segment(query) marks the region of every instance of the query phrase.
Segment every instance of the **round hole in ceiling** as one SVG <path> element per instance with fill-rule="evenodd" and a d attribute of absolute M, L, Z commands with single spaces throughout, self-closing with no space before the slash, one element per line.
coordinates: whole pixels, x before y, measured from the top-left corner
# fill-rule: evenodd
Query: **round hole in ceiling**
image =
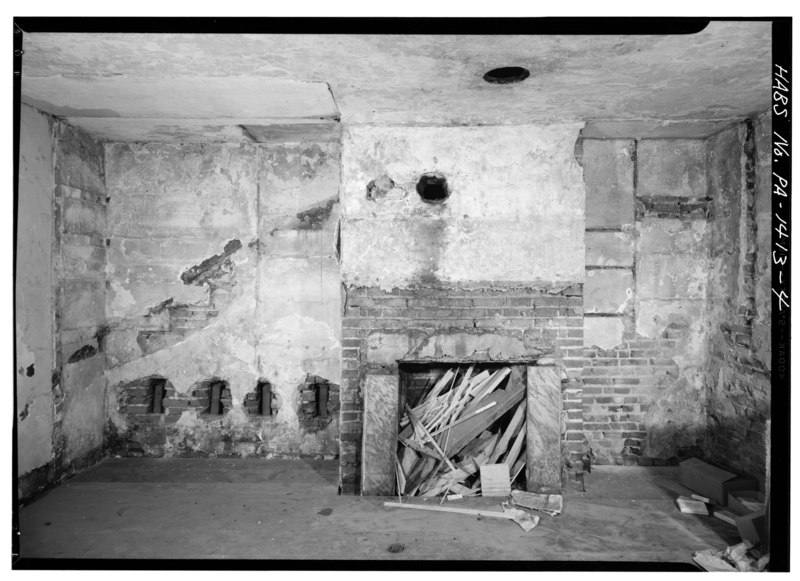
<path fill-rule="evenodd" d="M 495 84 L 508 84 L 520 82 L 528 78 L 530 74 L 529 70 L 525 68 L 516 66 L 512 66 L 508 67 L 503 67 L 492 69 L 483 75 L 483 79 L 487 82 Z"/>
<path fill-rule="evenodd" d="M 429 203 L 439 203 L 443 201 L 448 197 L 450 192 L 446 178 L 442 175 L 438 173 L 425 173 L 420 176 L 416 186 L 417 191 L 423 201 Z"/>

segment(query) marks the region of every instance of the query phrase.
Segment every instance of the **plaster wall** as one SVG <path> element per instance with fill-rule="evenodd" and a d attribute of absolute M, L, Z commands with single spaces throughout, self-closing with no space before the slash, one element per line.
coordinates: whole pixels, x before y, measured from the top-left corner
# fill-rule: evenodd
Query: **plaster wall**
<path fill-rule="evenodd" d="M 709 226 L 704 207 L 707 185 L 706 143 L 702 140 L 670 139 L 584 139 L 576 150 L 583 166 L 587 192 L 586 277 L 584 288 L 584 353 L 582 418 L 576 412 L 574 420 L 582 420 L 587 445 L 593 449 L 598 463 L 664 463 L 703 443 L 705 428 L 704 368 L 707 348 L 707 319 L 706 310 Z M 698 206 L 690 214 L 683 210 L 688 201 Z"/>
<path fill-rule="evenodd" d="M 105 272 L 106 190 L 103 145 L 91 136 L 63 122 L 57 122 L 55 134 L 55 194 L 56 234 L 58 249 L 53 266 L 58 278 L 58 327 L 57 360 L 61 379 L 55 386 L 55 420 L 54 443 L 60 464 L 69 464 L 94 451 L 102 450 L 104 441 L 106 383 L 104 374 L 106 361 L 102 354 L 105 329 Z"/>
<path fill-rule="evenodd" d="M 111 326 L 108 347 L 111 428 L 120 450 L 131 455 L 335 455 L 338 450 L 338 416 L 318 430 L 309 430 L 300 423 L 300 388 L 310 376 L 340 383 L 340 289 L 336 243 L 338 215 L 339 145 L 334 143 L 296 145 L 214 144 L 109 144 L 106 149 L 110 192 L 108 278 L 110 287 L 106 308 Z M 122 414 L 125 384 L 154 375 L 166 378 L 173 389 L 164 414 Z M 233 407 L 222 416 L 209 416 L 191 405 L 193 388 L 213 378 L 228 382 Z M 269 382 L 278 402 L 275 416 L 248 416 L 243 403 L 261 381 Z"/>
<path fill-rule="evenodd" d="M 54 327 L 55 297 L 52 273 L 53 217 L 53 149 L 52 126 L 50 118 L 25 105 L 21 107 L 20 126 L 18 224 L 16 254 L 17 264 L 15 293 L 16 309 L 16 369 L 18 449 L 17 471 L 22 475 L 49 462 L 52 458 L 53 400 L 51 382 L 51 374 L 54 367 Z"/>
<path fill-rule="evenodd" d="M 18 270 L 16 284 L 17 302 L 18 412 L 19 456 L 18 469 L 20 495 L 26 497 L 101 457 L 104 447 L 105 403 L 105 362 L 102 354 L 105 329 L 105 181 L 102 146 L 90 136 L 62 121 L 45 116 L 23 105 L 21 120 L 20 153 L 19 225 L 17 243 Z"/>
<path fill-rule="evenodd" d="M 583 181 L 573 151 L 580 124 L 539 126 L 449 127 L 382 127 L 360 126 L 346 128 L 343 137 L 342 170 L 342 273 L 344 284 L 379 287 L 386 290 L 424 284 L 492 286 L 518 282 L 530 285 L 570 284 L 582 281 L 584 253 L 583 230 Z M 451 192 L 443 204 L 426 204 L 416 192 L 417 180 L 425 172 L 438 172 L 446 177 Z M 368 198 L 367 188 L 371 181 L 388 184 L 383 190 Z"/>

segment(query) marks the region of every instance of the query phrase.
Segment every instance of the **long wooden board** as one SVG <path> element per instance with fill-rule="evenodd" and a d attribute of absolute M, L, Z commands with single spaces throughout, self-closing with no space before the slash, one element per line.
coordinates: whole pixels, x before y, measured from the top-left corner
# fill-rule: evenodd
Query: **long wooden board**
<path fill-rule="evenodd" d="M 526 438 L 526 426 L 523 424 L 515 441 L 504 462 L 510 469 L 514 466 L 519 456 Z"/>
<path fill-rule="evenodd" d="M 473 395 L 472 403 L 474 404 L 480 401 L 500 385 L 505 378 L 507 376 L 511 373 L 512 369 L 507 367 L 499 370 L 493 374 L 492 378 L 479 388 Z"/>
<path fill-rule="evenodd" d="M 435 436 L 451 428 L 456 425 L 468 420 L 472 416 L 467 416 L 461 418 L 454 421 L 450 424 L 431 433 L 432 436 Z M 491 402 L 471 413 L 473 416 L 478 414 L 496 405 L 496 402 Z"/>
<path fill-rule="evenodd" d="M 455 467 L 451 462 L 448 456 L 444 454 L 444 452 L 436 441 L 430 434 L 426 428 L 417 419 L 410 407 L 406 406 L 406 410 L 415 429 L 419 429 L 427 440 L 431 443 L 436 451 L 441 455 L 443 460 L 453 472 L 457 469 Z"/>
<path fill-rule="evenodd" d="M 447 512 L 477 516 L 484 516 L 509 520 L 514 520 L 513 515 L 501 512 L 449 507 L 445 507 L 437 505 L 425 505 L 406 503 L 401 503 L 386 501 L 383 506 L 399 508 L 404 508 L 435 511 L 440 512 Z"/>
<path fill-rule="evenodd" d="M 526 414 L 525 405 L 520 403 L 517 407 L 515 412 L 502 437 L 498 443 L 488 462 L 490 464 L 496 463 L 499 457 L 508 450 L 508 446 L 511 441 L 511 438 L 516 436 L 518 428 L 521 426 Z"/>
<path fill-rule="evenodd" d="M 492 402 L 496 402 L 493 407 L 478 415 L 453 427 L 451 431 L 450 438 L 445 455 L 449 458 L 458 452 L 506 412 L 521 402 L 525 394 L 525 386 L 522 381 L 514 381 L 513 373 L 505 390 L 495 391 L 478 402 L 474 402 L 461 413 L 466 417 L 474 411 Z"/>

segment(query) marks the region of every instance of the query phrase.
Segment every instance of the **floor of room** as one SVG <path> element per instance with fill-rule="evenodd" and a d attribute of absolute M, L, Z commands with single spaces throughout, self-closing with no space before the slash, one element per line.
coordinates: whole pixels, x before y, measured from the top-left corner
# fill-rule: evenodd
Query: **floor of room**
<path fill-rule="evenodd" d="M 20 509 L 20 552 L 24 559 L 93 559 L 398 560 L 583 561 L 622 563 L 692 563 L 692 552 L 708 548 L 721 548 L 739 541 L 736 528 L 714 517 L 679 513 L 674 501 L 678 495 L 691 493 L 679 484 L 675 467 L 598 466 L 585 476 L 585 493 L 575 484 L 564 490 L 564 512 L 556 518 L 542 515 L 538 526 L 527 533 L 512 521 L 466 515 L 384 507 L 385 497 L 338 496 L 338 462 L 332 461 L 236 459 L 133 459 L 109 458 Z M 473 498 L 447 502 L 447 506 L 501 510 L 500 499 Z M 427 504 L 438 504 L 439 499 L 429 499 Z"/>

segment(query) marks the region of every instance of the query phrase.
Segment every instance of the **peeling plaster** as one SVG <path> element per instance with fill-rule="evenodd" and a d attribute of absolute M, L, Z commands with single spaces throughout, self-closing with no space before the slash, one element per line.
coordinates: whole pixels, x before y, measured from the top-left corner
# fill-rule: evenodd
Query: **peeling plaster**
<path fill-rule="evenodd" d="M 467 360 L 501 360 L 522 358 L 531 355 L 520 338 L 490 332 L 470 333 L 451 333 L 436 333 L 427 338 L 409 355 L 413 358 L 437 359 L 446 358 L 455 358 Z"/>
<path fill-rule="evenodd" d="M 120 281 L 112 280 L 109 283 L 111 292 L 109 294 L 111 298 L 110 302 L 111 316 L 124 316 L 128 312 L 130 307 L 136 306 L 137 302 L 132 293 L 127 289 L 123 285 Z"/>
<path fill-rule="evenodd" d="M 242 248 L 241 240 L 233 239 L 226 243 L 222 253 L 218 254 L 206 259 L 198 265 L 190 267 L 180 274 L 180 278 L 184 284 L 202 285 L 208 283 L 212 283 L 213 279 L 225 275 L 231 266 L 230 257 Z"/>
<path fill-rule="evenodd" d="M 345 284 L 376 286 L 384 290 L 427 284 L 459 285 L 487 281 L 549 285 L 582 281 L 584 276 L 584 189 L 581 169 L 574 158 L 574 146 L 582 124 L 510 127 L 349 127 L 344 130 L 342 164 L 342 274 Z M 416 193 L 373 200 L 364 193 L 376 176 L 391 176 L 392 182 L 412 193 L 420 174 L 434 172 L 446 176 L 451 192 L 445 203 L 425 204 Z M 538 225 L 535 229 L 528 227 L 532 220 Z"/>
<path fill-rule="evenodd" d="M 53 399 L 51 375 L 56 365 L 53 355 L 56 338 L 54 314 L 56 307 L 52 266 L 54 250 L 53 231 L 54 211 L 53 202 L 54 188 L 53 129 L 51 120 L 30 107 L 23 105 L 20 112 L 19 181 L 19 196 L 16 209 L 19 226 L 15 249 L 17 259 L 15 297 L 15 349 L 17 369 L 14 370 L 17 408 L 11 412 L 16 418 L 18 453 L 15 467 L 19 478 L 47 464 L 53 460 Z M 20 494 L 29 493 L 21 485 Z"/>
<path fill-rule="evenodd" d="M 322 430 L 311 433 L 298 422 L 297 395 L 309 372 L 338 385 L 340 381 L 340 282 L 334 249 L 338 211 L 337 189 L 338 151 L 334 144 L 248 146 L 149 145 L 145 148 L 110 146 L 109 179 L 116 187 L 117 208 L 111 215 L 112 232 L 122 228 L 125 254 L 111 251 L 111 260 L 125 264 L 130 280 L 153 276 L 154 283 L 132 294 L 136 304 L 127 317 L 116 320 L 111 331 L 108 378 L 112 391 L 108 400 L 112 432 L 147 454 L 186 455 L 335 455 L 338 450 L 338 417 Z M 233 407 L 220 417 L 200 414 L 184 410 L 175 424 L 172 415 L 157 429 L 132 428 L 135 417 L 119 415 L 117 393 L 122 385 L 153 374 L 167 378 L 179 399 L 186 397 L 196 384 L 216 377 L 227 382 Z M 275 416 L 247 415 L 242 407 L 245 397 L 255 389 L 259 381 L 268 381 L 281 404 Z M 137 195 L 141 188 L 171 189 L 170 199 L 157 201 L 165 210 L 146 222 L 131 222 L 124 217 L 138 215 L 137 204 L 149 205 L 149 197 Z M 187 301 L 184 283 L 208 282 L 205 271 L 218 269 L 224 263 L 224 277 L 214 279 L 205 293 Z M 196 208 L 207 198 L 241 219 L 228 225 L 224 211 L 201 212 Z M 189 172 L 191 183 L 171 188 L 170 182 Z M 197 221 L 213 215 L 215 223 L 198 226 Z M 186 271 L 187 262 L 196 266 Z"/>

